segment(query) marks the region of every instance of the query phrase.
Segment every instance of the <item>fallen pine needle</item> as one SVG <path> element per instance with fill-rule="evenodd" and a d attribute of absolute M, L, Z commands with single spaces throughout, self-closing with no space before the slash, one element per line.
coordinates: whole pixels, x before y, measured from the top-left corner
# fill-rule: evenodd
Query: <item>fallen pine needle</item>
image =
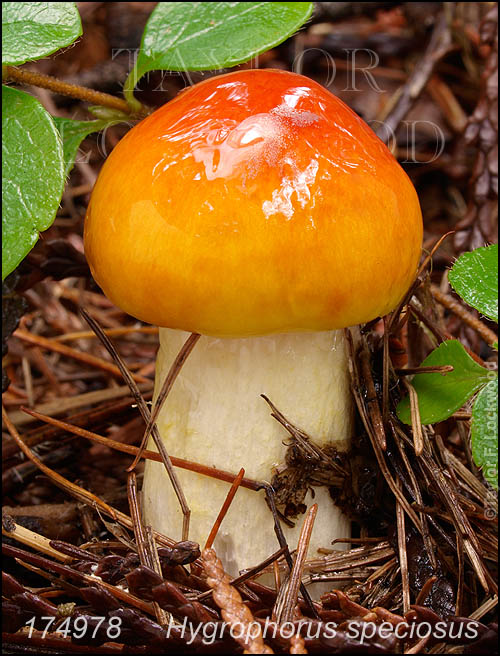
<path fill-rule="evenodd" d="M 215 539 L 221 524 L 228 511 L 230 506 L 239 487 L 244 476 L 245 470 L 241 468 L 238 475 L 234 480 L 221 509 L 207 539 L 205 546 L 205 549 L 211 548 Z"/>
<path fill-rule="evenodd" d="M 295 561 L 288 582 L 288 588 L 285 594 L 281 611 L 277 614 L 280 622 L 288 623 L 292 621 L 295 607 L 297 603 L 297 598 L 302 577 L 305 561 L 307 554 L 310 540 L 318 508 L 318 504 L 313 504 L 308 511 L 303 523 L 298 543 Z"/>
<path fill-rule="evenodd" d="M 22 412 L 30 415 L 44 422 L 67 431 L 77 436 L 82 437 L 94 442 L 99 443 L 121 452 L 135 455 L 139 452 L 139 448 L 135 446 L 116 441 L 85 429 L 81 427 L 64 422 L 27 408 L 22 407 Z M 235 480 L 235 475 L 229 472 L 179 458 L 173 456 L 171 459 L 173 464 L 178 467 L 233 484 Z M 254 491 L 259 491 L 262 487 L 262 483 L 243 477 L 241 481 L 241 486 Z M 161 455 L 156 451 L 145 450 L 141 453 L 143 458 L 152 460 L 158 462 L 162 462 Z"/>
<path fill-rule="evenodd" d="M 120 378 L 122 375 L 118 367 L 112 363 L 87 353 L 72 348 L 60 343 L 18 328 L 13 335 L 25 342 L 56 352 L 64 356 L 69 357 L 90 366 L 110 373 Z M 151 382 L 148 378 L 135 374 L 130 374 L 136 382 L 143 383 Z"/>

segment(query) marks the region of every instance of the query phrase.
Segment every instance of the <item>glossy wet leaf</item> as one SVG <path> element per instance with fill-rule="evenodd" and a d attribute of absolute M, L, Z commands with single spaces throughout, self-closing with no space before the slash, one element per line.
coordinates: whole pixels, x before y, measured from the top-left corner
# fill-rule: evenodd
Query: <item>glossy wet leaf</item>
<path fill-rule="evenodd" d="M 314 3 L 304 2 L 160 2 L 156 7 L 146 25 L 136 66 L 136 80 L 149 71 L 161 69 L 177 71 L 186 70 L 208 70 L 234 66 L 246 61 L 280 43 L 293 34 L 311 15 Z"/>
<path fill-rule="evenodd" d="M 65 176 L 67 176 L 73 167 L 77 153 L 82 141 L 90 134 L 104 129 L 108 126 L 113 123 L 107 120 L 81 121 L 77 121 L 56 117 L 54 117 L 54 122 L 61 135 L 63 147 L 64 159 L 64 168 Z"/>
<path fill-rule="evenodd" d="M 455 370 L 445 373 L 416 374 L 411 382 L 418 394 L 419 406 L 422 424 L 430 424 L 445 420 L 461 407 L 474 393 L 489 381 L 490 372 L 475 362 L 467 353 L 461 343 L 456 340 L 450 340 L 443 343 L 436 349 L 421 363 L 421 367 L 452 365 Z M 400 419 L 407 424 L 411 424 L 410 404 L 408 396 L 398 404 L 397 413 Z"/>
<path fill-rule="evenodd" d="M 487 317 L 498 322 L 498 244 L 478 248 L 473 251 L 462 254 L 457 260 L 449 272 L 449 281 L 453 288 L 463 299 L 467 303 L 478 310 Z"/>
<path fill-rule="evenodd" d="M 474 461 L 482 470 L 483 475 L 488 482 L 497 489 L 498 485 L 498 378 L 494 377 L 479 393 L 473 407 L 471 429 L 471 442 Z"/>
<path fill-rule="evenodd" d="M 18 65 L 28 61 L 44 57 L 74 42 L 82 33 L 80 15 L 74 2 L 2 2 L 2 64 L 7 65 Z"/>
<path fill-rule="evenodd" d="M 47 229 L 53 222 L 60 202 L 64 186 L 64 169 L 63 150 L 59 133 L 51 117 L 35 97 L 21 91 L 4 86 L 2 97 L 2 122 L 3 134 L 2 147 L 3 161 L 2 176 L 3 198 L 2 233 L 2 279 L 12 271 L 36 243 L 40 231 Z"/>

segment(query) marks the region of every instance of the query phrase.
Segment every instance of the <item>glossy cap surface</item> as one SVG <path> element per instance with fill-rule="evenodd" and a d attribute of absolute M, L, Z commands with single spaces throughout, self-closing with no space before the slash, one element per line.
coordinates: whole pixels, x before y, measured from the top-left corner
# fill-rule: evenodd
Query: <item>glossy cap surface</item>
<path fill-rule="evenodd" d="M 407 176 L 385 146 L 352 110 L 313 80 L 293 73 L 269 70 L 248 70 L 215 77 L 192 87 L 142 121 L 119 142 L 103 166 L 92 194 L 85 225 L 85 250 L 94 277 L 109 298 L 128 313 L 152 324 L 217 336 L 243 336 L 287 332 L 328 330 L 365 322 L 394 309 L 414 279 L 421 250 L 422 220 L 417 194 Z"/>

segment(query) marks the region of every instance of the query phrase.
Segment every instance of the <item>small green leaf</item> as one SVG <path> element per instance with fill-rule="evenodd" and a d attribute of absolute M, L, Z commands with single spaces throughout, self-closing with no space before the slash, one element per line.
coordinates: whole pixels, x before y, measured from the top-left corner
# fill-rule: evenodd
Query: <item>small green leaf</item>
<path fill-rule="evenodd" d="M 463 299 L 467 303 L 478 310 L 487 317 L 498 322 L 498 243 L 488 246 L 478 248 L 471 252 L 466 252 L 459 257 L 449 272 L 449 281 L 453 288 Z"/>
<path fill-rule="evenodd" d="M 61 198 L 64 186 L 64 171 L 63 150 L 60 136 L 51 117 L 36 98 L 21 91 L 4 86 L 2 96 L 2 119 L 3 137 L 2 146 L 3 162 L 2 177 L 3 199 L 2 234 L 2 279 L 12 272 L 37 241 L 39 232 L 48 228 L 54 220 Z"/>
<path fill-rule="evenodd" d="M 57 117 L 53 117 L 55 124 L 61 135 L 63 145 L 65 176 L 67 177 L 73 167 L 78 150 L 83 139 L 90 134 L 104 129 L 117 121 L 102 120 L 86 121 L 76 121 Z"/>
<path fill-rule="evenodd" d="M 418 394 L 419 407 L 422 424 L 430 424 L 445 420 L 457 410 L 479 389 L 489 381 L 490 372 L 475 362 L 467 353 L 461 343 L 456 340 L 450 340 L 443 343 L 422 362 L 421 367 L 452 365 L 454 370 L 447 373 L 416 374 L 411 382 Z M 397 405 L 397 414 L 404 423 L 411 424 L 410 404 L 408 396 Z"/>
<path fill-rule="evenodd" d="M 30 60 L 40 59 L 75 41 L 83 33 L 79 14 L 75 2 L 2 2 L 2 28 L 3 32 L 2 49 L 2 65 L 18 65 Z"/>
<path fill-rule="evenodd" d="M 471 442 L 474 461 L 481 469 L 484 477 L 493 487 L 498 488 L 498 378 L 494 377 L 479 393 L 473 407 L 471 429 Z"/>
<path fill-rule="evenodd" d="M 159 2 L 150 17 L 144 32 L 134 77 L 136 81 L 148 71 L 161 69 L 174 71 L 219 69 L 240 64 L 284 41 L 306 22 L 312 13 L 313 3 L 309 2 Z"/>

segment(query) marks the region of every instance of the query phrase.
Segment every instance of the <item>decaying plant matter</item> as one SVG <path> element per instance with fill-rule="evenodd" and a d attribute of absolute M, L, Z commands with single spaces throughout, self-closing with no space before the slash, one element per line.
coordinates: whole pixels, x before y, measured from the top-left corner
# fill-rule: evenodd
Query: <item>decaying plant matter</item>
<path fill-rule="evenodd" d="M 480 621 L 496 604 L 495 566 L 497 554 L 494 524 L 484 511 L 491 499 L 487 488 L 462 460 L 460 443 L 445 443 L 442 435 L 423 427 L 420 455 L 416 456 L 416 431 L 401 425 L 390 410 L 404 389 L 403 379 L 393 372 L 394 338 L 381 336 L 373 328 L 352 343 L 350 360 L 352 387 L 359 413 L 357 457 L 341 466 L 314 444 L 314 439 L 288 423 L 277 408 L 271 406 L 274 416 L 287 427 L 291 440 L 289 448 L 294 468 L 302 461 L 323 462 L 329 486 L 345 509 L 365 527 L 364 536 L 353 540 L 352 550 L 327 553 L 320 559 L 306 560 L 300 565 L 302 582 L 330 581 L 333 590 L 312 606 L 299 593 L 291 621 L 302 624 L 300 648 L 312 651 L 353 647 L 354 624 L 367 623 L 408 626 L 425 620 L 434 624 L 444 618 L 452 628 L 475 619 L 476 641 L 463 637 L 448 644 L 476 643 L 487 649 L 496 628 Z M 125 644 L 148 644 L 152 649 L 191 643 L 201 649 L 200 636 L 180 631 L 186 617 L 193 625 L 225 621 L 230 625 L 245 616 L 247 625 L 255 620 L 275 622 L 287 591 L 287 547 L 277 552 L 265 566 L 281 580 L 282 594 L 251 580 L 258 571 L 239 578 L 233 589 L 211 549 L 206 551 L 201 561 L 195 543 L 177 543 L 149 534 L 135 511 L 137 500 L 130 501 L 131 517 L 76 486 L 43 463 L 39 465 L 47 477 L 89 508 L 98 504 L 102 519 L 116 539 L 77 547 L 44 537 L 36 530 L 22 527 L 15 515 L 4 514 L 4 555 L 16 558 L 51 582 L 54 593 L 45 598 L 49 588 L 30 592 L 18 579 L 22 574 L 5 574 L 9 634 L 18 630 L 33 615 L 55 615 L 62 623 L 64 604 L 56 605 L 48 599 L 72 597 L 71 622 L 78 617 L 107 617 L 90 644 L 104 644 L 111 617 L 121 618 L 123 630 L 120 640 Z M 37 415 L 60 431 L 116 446 L 105 437 L 67 423 Z M 375 633 L 365 646 L 390 654 L 404 643 Z M 266 647 L 277 652 L 296 648 L 277 634 Z M 335 621 L 338 626 L 335 638 L 329 637 L 317 622 Z M 404 315 L 394 314 L 385 324 L 400 330 L 410 311 Z M 215 643 L 222 649 L 233 641 L 227 627 Z M 407 646 L 421 649 L 435 646 L 431 638 L 424 642 L 408 639 Z M 318 468 L 305 467 L 310 485 L 318 484 Z M 18 445 L 22 439 L 6 416 L 7 428 Z M 26 445 L 23 451 L 36 464 L 41 461 Z M 52 645 L 63 649 L 64 639 L 52 636 Z M 477 599 L 474 609 L 469 589 L 472 581 Z M 251 644 L 256 653 L 264 653 L 261 643 Z M 467 420 L 460 415 L 454 420 L 459 427 Z M 138 451 L 129 445 L 126 450 L 132 455 Z M 210 588 L 219 590 L 213 601 Z M 126 529 L 134 529 L 135 542 Z M 41 619 L 34 625 L 43 630 Z"/>
<path fill-rule="evenodd" d="M 467 213 L 462 222 L 457 226 L 456 245 L 461 250 L 472 250 L 483 245 L 485 241 L 495 241 L 498 237 L 498 55 L 498 5 L 494 5 L 484 18 L 481 25 L 480 36 L 485 59 L 485 63 L 481 78 L 481 94 L 478 104 L 470 118 L 464 136 L 467 144 L 473 144 L 477 150 L 470 186 L 470 200 Z"/>
<path fill-rule="evenodd" d="M 347 333 L 351 385 L 357 409 L 355 438 L 350 458 L 318 447 L 314 436 L 293 425 L 270 397 L 269 411 L 281 427 L 289 450 L 265 491 L 277 536 L 275 550 L 257 567 L 229 582 L 213 552 L 200 553 L 204 546 L 154 533 L 140 521 L 140 489 L 143 459 L 161 460 L 161 455 L 139 448 L 152 394 L 153 359 L 157 348 L 157 329 L 133 322 L 90 285 L 81 253 L 81 222 L 101 157 L 95 141 L 88 140 L 89 161 L 78 161 L 55 225 L 5 287 L 6 326 L 12 334 L 3 367 L 11 382 L 4 396 L 3 618 L 5 643 L 25 653 L 116 653 L 118 643 L 134 653 L 234 653 L 245 648 L 233 637 L 224 612 L 260 627 L 264 647 L 278 653 L 495 653 L 497 638 L 497 498 L 473 463 L 469 444 L 470 408 L 466 406 L 436 427 L 420 426 L 413 395 L 413 427 L 401 424 L 394 412 L 398 400 L 413 390 L 408 376 L 434 347 L 452 336 L 458 337 L 476 360 L 493 368 L 497 363 L 484 322 L 464 321 L 450 309 L 450 300 L 462 307 L 446 282 L 446 270 L 460 251 L 493 239 L 496 222 L 496 170 L 491 166 L 497 139 L 493 75 L 496 65 L 496 8 L 482 3 L 448 3 L 454 19 L 450 53 L 437 62 L 417 101 L 410 96 L 408 109 L 423 117 L 439 108 L 439 123 L 447 138 L 445 150 L 435 162 L 407 166 L 421 198 L 426 227 L 424 259 L 419 277 L 406 304 L 387 317 L 364 327 L 355 340 Z M 297 50 L 303 49 L 303 73 L 320 77 L 325 63 L 308 59 L 307 48 L 323 48 L 335 57 L 341 72 L 343 47 L 352 47 L 346 36 L 387 53 L 372 73 L 379 84 L 405 85 L 409 68 L 418 65 L 424 17 L 435 27 L 443 8 L 412 3 L 388 8 L 379 3 L 338 3 L 347 14 L 331 16 L 335 3 L 324 3 L 320 19 L 298 35 Z M 308 528 L 301 510 L 306 491 L 324 485 L 355 526 L 349 552 L 327 544 L 321 557 L 305 558 Z M 208 463 L 182 461 L 170 454 L 173 467 L 190 469 L 254 491 L 262 484 L 232 472 L 213 470 Z M 303 530 L 297 544 L 287 544 L 278 527 L 292 513 Z M 78 313 L 82 306 L 115 346 L 114 359 Z M 100 77 L 98 65 L 90 71 L 68 68 L 68 76 L 80 83 L 86 74 L 102 79 L 102 91 L 110 91 L 107 68 Z M 291 65 L 286 45 L 263 56 L 264 66 Z M 87 2 L 86 10 L 96 25 L 115 10 Z M 442 625 L 446 639 L 419 635 L 415 629 L 419 624 Z M 322 582 L 331 588 L 316 603 L 306 593 L 310 582 Z M 382 95 L 367 89 L 360 95 L 377 116 Z M 181 78 L 167 78 L 164 95 L 177 93 Z M 71 640 L 68 632 L 84 623 L 93 630 Z M 340 21 L 345 31 L 324 33 L 327 21 Z M 297 631 L 292 637 L 281 635 L 278 629 L 287 620 Z M 123 134 L 123 128 L 115 127 L 106 136 L 112 146 Z M 58 110 L 70 113 L 76 106 L 57 98 Z M 425 133 L 417 145 L 423 158 L 428 147 Z M 140 462 L 133 475 L 125 472 L 137 456 Z M 335 636 L 324 629 L 327 622 L 336 623 Z M 395 145 L 396 155 L 403 159 L 401 138 Z M 270 585 L 255 580 L 264 570 Z M 56 618 L 44 637 L 49 617 Z"/>

